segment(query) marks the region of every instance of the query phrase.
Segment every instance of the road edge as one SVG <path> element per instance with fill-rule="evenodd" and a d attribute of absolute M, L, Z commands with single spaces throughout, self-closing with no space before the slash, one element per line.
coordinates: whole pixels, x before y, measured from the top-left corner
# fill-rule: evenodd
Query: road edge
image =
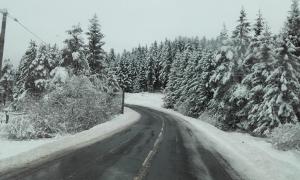
<path fill-rule="evenodd" d="M 61 157 L 68 153 L 95 143 L 106 139 L 110 137 L 127 129 L 137 122 L 138 122 L 140 118 L 140 114 L 133 110 L 127 107 L 125 110 L 125 114 L 118 116 L 117 118 L 94 127 L 86 131 L 81 132 L 74 135 L 65 137 L 60 139 L 56 141 L 45 144 L 33 149 L 5 159 L 0 160 L 0 177 L 11 173 L 15 171 L 30 169 L 31 167 L 39 165 L 47 161 L 60 158 Z M 94 135 L 93 134 L 99 131 L 105 133 Z M 111 128 L 111 124 L 113 127 Z"/>

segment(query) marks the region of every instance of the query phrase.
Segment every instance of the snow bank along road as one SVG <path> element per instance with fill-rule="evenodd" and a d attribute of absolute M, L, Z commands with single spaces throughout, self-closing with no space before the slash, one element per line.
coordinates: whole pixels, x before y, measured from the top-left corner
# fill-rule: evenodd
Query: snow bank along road
<path fill-rule="evenodd" d="M 94 180 L 98 179 L 109 180 L 139 180 L 143 179 L 148 180 L 192 180 L 196 179 L 205 180 L 222 180 L 241 179 L 218 153 L 209 151 L 197 140 L 193 133 L 188 127 L 184 126 L 178 118 L 162 112 L 148 108 L 134 105 L 128 107 L 138 112 L 141 116 L 140 120 L 133 125 L 122 131 L 106 139 L 72 151 L 62 156 L 40 163 L 26 167 L 10 172 L 1 175 L 0 180 L 12 179 L 29 180 L 65 180 L 69 179 L 84 180 Z"/>

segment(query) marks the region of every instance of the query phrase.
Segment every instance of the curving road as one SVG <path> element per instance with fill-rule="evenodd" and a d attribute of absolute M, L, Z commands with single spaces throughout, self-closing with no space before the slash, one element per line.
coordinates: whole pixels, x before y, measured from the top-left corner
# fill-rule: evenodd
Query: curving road
<path fill-rule="evenodd" d="M 49 161 L 16 170 L 12 172 L 1 175 L 0 180 L 8 180 L 12 179 L 21 180 L 143 180 L 225 180 L 240 179 L 238 176 L 218 153 L 207 150 L 197 139 L 194 135 L 192 130 L 181 123 L 178 118 L 165 113 L 148 108 L 130 105 L 129 107 L 141 114 L 141 119 L 135 124 L 128 129 L 109 138 L 78 150 L 73 151 Z"/>

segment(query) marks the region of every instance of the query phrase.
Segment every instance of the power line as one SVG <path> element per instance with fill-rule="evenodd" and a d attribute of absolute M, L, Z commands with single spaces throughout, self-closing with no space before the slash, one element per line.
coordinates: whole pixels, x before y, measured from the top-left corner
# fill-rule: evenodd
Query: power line
<path fill-rule="evenodd" d="M 16 18 L 12 16 L 9 14 L 8 13 L 8 17 L 14 21 L 18 24 L 25 30 L 32 35 L 42 42 L 43 44 L 47 44 L 44 40 L 35 33 L 32 31 L 26 26 L 22 23 Z"/>

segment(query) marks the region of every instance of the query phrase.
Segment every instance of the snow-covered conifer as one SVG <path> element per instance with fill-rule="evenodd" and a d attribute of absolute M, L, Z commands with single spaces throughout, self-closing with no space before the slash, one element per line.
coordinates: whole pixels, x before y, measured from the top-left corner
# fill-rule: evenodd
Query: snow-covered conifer
<path fill-rule="evenodd" d="M 76 75 L 89 73 L 90 69 L 88 61 L 87 61 L 84 49 L 84 44 L 82 36 L 81 36 L 83 31 L 79 25 L 77 25 L 72 27 L 72 29 L 67 31 L 68 36 L 70 37 L 64 41 L 66 45 L 65 49 L 63 51 L 63 55 L 61 65 L 70 69 L 72 73 Z"/>
<path fill-rule="evenodd" d="M 97 15 L 94 15 L 94 16 L 90 21 L 89 31 L 87 32 L 88 38 L 87 57 L 88 62 L 90 67 L 90 69 L 93 74 L 98 73 L 103 73 L 105 66 L 105 52 L 103 49 L 103 45 L 105 44 L 103 41 L 104 36 L 101 31 L 101 29 Z"/>

